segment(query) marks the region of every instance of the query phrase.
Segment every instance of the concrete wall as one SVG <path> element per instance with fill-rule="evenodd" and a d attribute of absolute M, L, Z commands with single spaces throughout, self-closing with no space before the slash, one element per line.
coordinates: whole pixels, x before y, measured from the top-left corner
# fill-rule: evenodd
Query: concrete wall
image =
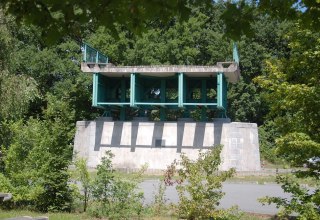
<path fill-rule="evenodd" d="M 196 158 L 198 154 L 199 149 L 207 149 L 216 145 L 220 144 L 224 145 L 221 155 L 223 161 L 220 168 L 224 170 L 234 167 L 240 171 L 255 171 L 260 170 L 260 159 L 257 124 L 235 122 L 231 123 L 215 122 L 161 122 L 133 121 L 129 122 L 117 121 L 110 121 L 106 119 L 102 119 L 94 121 L 78 121 L 76 134 L 75 136 L 74 151 L 78 157 L 82 157 L 88 159 L 88 167 L 96 167 L 104 155 L 106 150 L 111 150 L 115 155 L 113 162 L 115 168 L 132 169 L 137 169 L 147 162 L 150 170 L 163 170 L 175 159 L 179 159 L 181 151 L 191 158 Z"/>

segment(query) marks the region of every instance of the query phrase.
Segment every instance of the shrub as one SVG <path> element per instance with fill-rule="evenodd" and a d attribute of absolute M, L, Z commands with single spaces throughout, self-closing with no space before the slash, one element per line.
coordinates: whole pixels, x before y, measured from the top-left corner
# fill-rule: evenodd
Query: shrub
<path fill-rule="evenodd" d="M 137 192 L 138 176 L 132 180 L 125 180 L 115 177 L 114 170 L 112 166 L 111 160 L 113 155 L 110 151 L 106 151 L 106 156 L 102 158 L 101 164 L 97 166 L 97 177 L 93 182 L 91 191 L 93 200 L 89 208 L 89 213 L 94 216 L 99 217 L 108 217 L 114 219 L 128 219 L 140 215 L 143 208 L 142 203 L 143 193 Z"/>
<path fill-rule="evenodd" d="M 235 171 L 233 169 L 226 171 L 219 171 L 218 168 L 221 162 L 220 155 L 222 146 L 216 146 L 204 152 L 200 151 L 199 153 L 199 157 L 194 161 L 188 158 L 185 154 L 181 154 L 181 158 L 180 161 L 174 161 L 168 168 L 165 175 L 165 183 L 168 185 L 177 184 L 176 188 L 179 196 L 179 202 L 177 208 L 177 210 L 179 217 L 189 219 L 207 219 L 211 218 L 218 219 L 230 219 L 232 215 L 228 215 L 228 210 L 216 210 L 220 200 L 224 194 L 221 189 L 222 187 L 222 182 L 233 175 Z M 175 173 L 179 174 L 177 180 L 172 180 Z"/>

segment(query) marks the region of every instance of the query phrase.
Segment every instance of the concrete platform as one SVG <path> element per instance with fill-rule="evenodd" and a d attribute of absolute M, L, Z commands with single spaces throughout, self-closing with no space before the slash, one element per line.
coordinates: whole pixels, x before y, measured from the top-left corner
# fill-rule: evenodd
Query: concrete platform
<path fill-rule="evenodd" d="M 189 158 L 196 158 L 200 149 L 205 150 L 220 144 L 224 145 L 221 155 L 223 161 L 220 167 L 221 170 L 226 170 L 233 167 L 240 171 L 256 171 L 260 170 L 260 160 L 258 134 L 257 125 L 252 123 L 243 123 L 235 122 L 229 123 L 221 121 L 209 122 L 186 122 L 188 121 L 167 122 L 129 121 L 131 122 L 105 120 L 101 119 L 94 121 L 78 121 L 74 145 L 74 153 L 79 157 L 86 158 L 88 162 L 88 167 L 96 167 L 100 162 L 106 150 L 111 150 L 115 156 L 113 162 L 115 168 L 124 169 L 138 169 L 147 162 L 149 170 L 163 170 L 176 159 L 179 159 L 181 152 L 185 153 Z"/>

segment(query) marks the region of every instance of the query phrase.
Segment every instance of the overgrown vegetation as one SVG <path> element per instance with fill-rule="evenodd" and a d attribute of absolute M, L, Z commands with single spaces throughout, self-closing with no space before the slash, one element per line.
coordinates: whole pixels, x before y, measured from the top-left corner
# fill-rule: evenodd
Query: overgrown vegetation
<path fill-rule="evenodd" d="M 92 200 L 89 207 L 89 213 L 94 216 L 99 217 L 108 217 L 112 219 L 127 219 L 134 218 L 140 216 L 143 208 L 142 205 L 143 193 L 138 191 L 137 187 L 140 177 L 139 175 L 134 179 L 121 179 L 115 178 L 111 160 L 113 156 L 112 153 L 107 151 L 106 156 L 102 158 L 101 164 L 97 166 L 97 175 L 91 186 Z"/>
<path fill-rule="evenodd" d="M 309 169 L 295 172 L 293 175 L 278 176 L 277 182 L 281 184 L 285 192 L 293 194 L 291 200 L 274 197 L 268 197 L 262 200 L 266 203 L 274 203 L 281 208 L 280 217 L 286 217 L 291 214 L 298 213 L 298 219 L 319 219 L 320 217 L 320 152 L 320 118 L 319 111 L 320 107 L 319 96 L 320 89 L 319 85 L 320 79 L 319 75 L 320 67 L 319 62 L 315 62 L 320 56 L 320 43 L 319 32 L 315 32 L 309 29 L 296 25 L 287 35 L 289 46 L 291 50 L 289 58 L 284 60 L 276 60 L 272 59 L 267 62 L 268 75 L 258 77 L 257 80 L 262 87 L 267 91 L 266 96 L 271 108 L 269 115 L 274 121 L 274 125 L 283 134 L 275 140 L 276 147 L 276 153 L 284 158 L 295 166 L 305 166 Z M 313 179 L 316 183 L 315 188 L 311 190 L 300 185 L 297 178 L 305 178 L 307 177 Z"/>
<path fill-rule="evenodd" d="M 259 1 L 255 2 L 239 1 L 232 2 L 216 1 L 208 5 L 199 0 L 196 7 L 187 9 L 184 14 L 191 15 L 182 22 L 178 22 L 176 18 L 157 19 L 151 14 L 145 14 L 141 35 L 135 35 L 132 31 L 134 26 L 131 22 L 129 29 L 124 26 L 128 21 L 128 16 L 116 24 L 98 26 L 104 22 L 95 21 L 90 25 L 77 19 L 83 17 L 87 19 L 86 15 L 58 18 L 59 23 L 69 19 L 77 23 L 72 23 L 72 32 L 69 36 L 63 35 L 70 25 L 54 26 L 46 26 L 50 20 L 34 18 L 43 16 L 38 4 L 26 4 L 28 10 L 39 9 L 36 14 L 28 13 L 19 14 L 20 6 L 24 1 L 16 0 L 13 6 L 10 1 L 0 2 L 0 191 L 13 192 L 13 202 L 5 204 L 7 208 L 26 208 L 41 211 L 72 211 L 80 194 L 70 183 L 70 177 L 67 168 L 71 164 L 74 129 L 76 120 L 92 119 L 101 114 L 100 110 L 91 108 L 91 77 L 80 72 L 81 53 L 78 39 L 84 40 L 108 55 L 112 63 L 120 65 L 177 64 L 209 65 L 224 60 L 230 60 L 231 39 L 225 36 L 237 37 L 240 55 L 240 65 L 242 76 L 239 83 L 229 86 L 228 97 L 228 115 L 232 121 L 255 122 L 259 125 L 261 153 L 262 159 L 274 163 L 285 161 L 292 166 L 306 166 L 305 171 L 294 173 L 297 178 L 312 178 L 316 184 L 314 191 L 308 192 L 289 177 L 278 177 L 278 182 L 283 184 L 285 191 L 292 193 L 295 199 L 291 201 L 285 201 L 278 198 L 269 198 L 265 201 L 269 203 L 273 202 L 284 207 L 283 217 L 295 211 L 301 218 L 317 219 L 319 215 L 319 181 L 320 163 L 316 161 L 320 156 L 320 108 L 319 73 L 320 69 L 319 4 L 315 1 Z M 83 163 L 78 165 L 84 194 L 81 200 L 85 204 L 83 208 L 90 206 L 90 199 L 95 200 L 96 206 L 105 208 L 90 211 L 97 216 L 111 215 L 107 210 L 111 208 L 106 199 L 98 196 L 99 192 L 107 194 L 111 191 L 123 196 L 131 196 L 134 202 L 140 199 L 139 195 L 131 194 L 136 183 L 119 180 L 116 176 L 107 158 L 95 180 L 89 180 Z M 140 206 L 130 207 L 113 194 L 113 201 L 124 206 L 114 207 L 120 214 L 130 210 L 138 215 Z M 158 8 L 156 15 L 173 15 L 179 9 L 185 9 L 191 1 L 186 1 L 180 6 L 174 5 L 164 13 Z M 183 114 L 183 110 L 167 113 L 172 119 Z M 196 208 L 181 205 L 181 210 L 191 209 L 196 216 L 200 211 Z M 94 181 L 100 181 L 102 187 L 90 188 Z M 195 169 L 191 162 L 184 158 L 186 166 Z M 52 34 L 51 46 L 44 43 Z M 199 113 L 195 111 L 189 114 L 198 119 Z M 75 7 L 69 7 L 62 14 L 73 11 Z M 23 17 L 27 19 L 18 25 L 16 21 Z M 188 186 L 182 184 L 180 190 L 188 190 Z M 119 10 L 123 13 L 128 8 L 120 6 Z M 159 112 L 154 111 L 153 118 L 159 117 Z M 185 180 L 191 177 L 181 171 Z M 209 112 L 209 118 L 215 117 L 213 112 Z M 148 8 L 155 6 L 143 3 Z M 110 188 L 102 188 L 103 183 Z M 180 212 L 184 216 L 189 216 L 184 212 Z M 81 35 L 76 35 L 81 28 Z M 19 10 L 11 10 L 17 6 Z M 299 204 L 307 204 L 305 208 Z M 159 207 L 154 212 L 159 213 Z M 189 200 L 182 197 L 182 201 Z"/>
<path fill-rule="evenodd" d="M 185 155 L 181 153 L 181 159 L 172 163 L 168 168 L 165 175 L 165 183 L 169 185 L 177 184 L 176 188 L 179 196 L 179 202 L 177 206 L 177 213 L 179 218 L 186 219 L 239 219 L 240 217 L 239 213 L 235 214 L 231 213 L 236 209 L 225 210 L 217 209 L 220 201 L 224 194 L 222 191 L 222 182 L 229 178 L 234 174 L 235 170 L 221 171 L 218 170 L 221 162 L 220 155 L 222 146 L 217 146 L 205 152 L 199 152 L 199 157 L 193 161 Z M 178 174 L 178 178 L 174 181 L 172 176 L 176 173 Z"/>
<path fill-rule="evenodd" d="M 220 210 L 216 208 L 224 194 L 221 190 L 223 182 L 234 174 L 235 170 L 223 171 L 217 171 L 221 162 L 220 155 L 222 146 L 219 146 L 205 152 L 199 152 L 199 157 L 194 161 L 182 154 L 181 161 L 175 161 L 168 169 L 165 173 L 164 179 L 159 184 L 157 193 L 154 196 L 154 202 L 149 206 L 143 208 L 143 193 L 139 192 L 138 188 L 138 184 L 146 167 L 143 168 L 131 178 L 117 178 L 112 167 L 112 159 L 113 155 L 110 151 L 106 151 L 106 156 L 102 158 L 101 164 L 97 166 L 97 173 L 94 178 L 90 177 L 87 169 L 85 165 L 85 160 L 80 159 L 76 162 L 76 166 L 84 200 L 83 205 L 84 209 L 88 208 L 89 215 L 100 218 L 105 217 L 113 219 L 125 219 L 136 218 L 146 216 L 165 216 L 167 211 L 172 208 L 171 215 L 189 219 L 206 219 L 210 218 L 219 219 L 240 219 L 240 212 L 235 208 L 227 210 Z M 166 185 L 172 185 L 176 183 L 180 201 L 177 206 L 167 204 L 165 196 Z M 178 175 L 178 179 L 172 179 L 176 171 Z"/>

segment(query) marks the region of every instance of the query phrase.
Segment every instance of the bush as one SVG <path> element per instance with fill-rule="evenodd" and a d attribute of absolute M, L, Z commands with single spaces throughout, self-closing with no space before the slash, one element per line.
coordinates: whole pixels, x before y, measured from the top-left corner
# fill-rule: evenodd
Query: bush
<path fill-rule="evenodd" d="M 35 119 L 31 119 L 26 124 L 19 122 L 11 124 L 12 138 L 11 143 L 4 157 L 4 176 L 11 184 L 10 191 L 13 195 L 14 208 L 23 208 L 25 207 L 44 212 L 51 211 L 70 211 L 72 200 L 72 189 L 68 186 L 69 176 L 67 169 L 70 162 L 71 149 L 69 144 L 63 138 L 66 132 L 63 131 L 63 126 L 60 122 L 42 121 Z"/>
<path fill-rule="evenodd" d="M 77 160 L 76 160 L 75 164 L 76 168 L 76 171 L 78 175 L 78 180 L 81 183 L 83 192 L 83 196 L 79 196 L 81 197 L 79 198 L 83 200 L 83 211 L 86 212 L 88 202 L 90 195 L 91 180 L 87 167 L 87 162 L 85 159 L 81 158 Z"/>
<path fill-rule="evenodd" d="M 142 205 L 143 193 L 137 192 L 137 187 L 139 175 L 132 180 L 124 180 L 115 177 L 114 172 L 111 161 L 113 155 L 110 151 L 106 151 L 106 156 L 102 158 L 101 164 L 97 166 L 97 176 L 92 185 L 91 191 L 93 200 L 88 209 L 90 214 L 96 217 L 108 217 L 114 219 L 128 219 L 141 214 L 143 207 Z M 143 173 L 141 171 L 140 175 Z"/>
<path fill-rule="evenodd" d="M 207 219 L 211 218 L 218 219 L 229 219 L 235 215 L 230 214 L 228 210 L 217 210 L 220 200 L 224 194 L 221 190 L 222 186 L 222 182 L 229 178 L 234 174 L 235 170 L 233 169 L 226 171 L 219 171 L 218 168 L 221 162 L 220 155 L 222 146 L 218 146 L 212 148 L 205 152 L 200 151 L 198 159 L 194 161 L 190 160 L 186 155 L 181 154 L 181 161 L 174 161 L 168 168 L 165 174 L 165 183 L 168 185 L 177 184 L 176 188 L 179 196 L 179 203 L 177 207 L 177 213 L 180 218 L 193 219 Z M 172 180 L 175 173 L 179 174 L 177 180 Z"/>
<path fill-rule="evenodd" d="M 258 200 L 263 204 L 269 204 L 274 203 L 280 210 L 278 214 L 281 219 L 284 219 L 294 213 L 298 215 L 297 219 L 304 220 L 316 220 L 320 219 L 320 191 L 319 182 L 315 189 L 312 190 L 307 188 L 300 185 L 298 179 L 294 176 L 296 175 L 289 174 L 285 175 L 277 175 L 277 183 L 282 185 L 282 189 L 287 193 L 291 193 L 291 198 L 287 199 L 279 197 L 271 197 L 267 196 Z"/>

